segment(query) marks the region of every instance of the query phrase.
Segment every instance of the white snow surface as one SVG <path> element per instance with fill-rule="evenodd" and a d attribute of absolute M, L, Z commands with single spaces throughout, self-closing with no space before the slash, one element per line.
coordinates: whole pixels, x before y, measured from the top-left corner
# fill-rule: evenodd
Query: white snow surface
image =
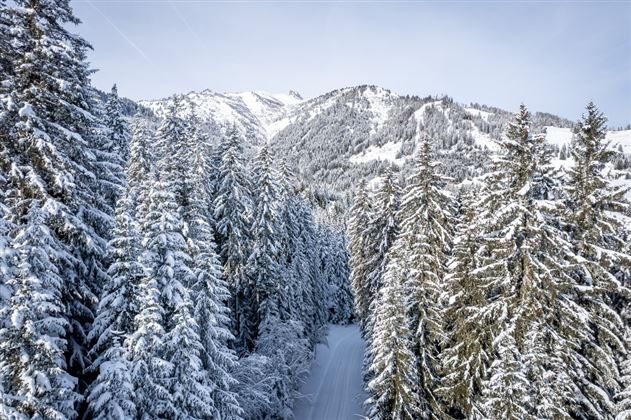
<path fill-rule="evenodd" d="M 481 117 L 484 121 L 488 121 L 488 117 L 493 114 L 493 113 L 473 108 L 467 108 L 465 107 L 464 109 L 468 114 Z"/>
<path fill-rule="evenodd" d="M 564 128 L 549 126 L 545 126 L 546 134 L 545 138 L 547 143 L 561 147 L 565 144 L 565 145 L 569 146 L 572 139 L 572 132 L 570 128 Z"/>
<path fill-rule="evenodd" d="M 364 418 L 365 414 L 362 406 L 367 397 L 363 389 L 362 366 L 365 346 L 357 325 L 342 326 L 336 325 L 330 325 L 327 345 L 319 344 L 316 349 L 316 357 L 313 363 L 311 374 L 301 389 L 301 398 L 297 400 L 294 409 L 294 415 L 297 420 L 350 420 Z"/>
<path fill-rule="evenodd" d="M 403 163 L 405 159 L 397 159 L 396 156 L 401 147 L 401 143 L 392 142 L 388 142 L 380 147 L 374 146 L 370 146 L 362 153 L 354 155 L 349 158 L 350 163 L 356 164 L 361 163 L 366 163 L 375 160 L 390 161 L 398 165 Z"/>
<path fill-rule="evenodd" d="M 427 110 L 428 107 L 440 107 L 442 110 L 442 101 L 438 100 L 440 101 L 429 102 L 422 105 L 418 110 L 413 113 L 414 117 L 417 121 L 420 124 L 424 124 L 424 115 Z"/>
<path fill-rule="evenodd" d="M 618 146 L 622 146 L 623 152 L 631 155 L 631 130 L 623 130 L 621 131 L 610 131 L 607 133 L 606 140 L 610 142 L 610 146 L 617 150 Z"/>
<path fill-rule="evenodd" d="M 550 144 L 562 147 L 564 144 L 569 146 L 573 136 L 571 128 L 563 128 L 550 126 L 546 126 L 546 141 Z M 606 135 L 605 140 L 610 143 L 610 147 L 617 149 L 619 145 L 622 146 L 624 153 L 631 153 L 631 130 L 624 130 L 620 131 L 608 131 Z"/>
<path fill-rule="evenodd" d="M 276 133 L 289 124 L 288 114 L 303 101 L 295 93 L 281 94 L 275 94 L 262 91 L 250 91 L 234 93 L 219 93 L 208 90 L 198 92 L 191 92 L 185 95 L 185 100 L 182 109 L 182 115 L 187 116 L 190 111 L 188 104 L 194 105 L 197 113 L 202 118 L 211 119 L 224 126 L 234 123 L 245 133 L 254 131 L 260 140 L 268 140 Z M 171 98 L 148 101 L 140 101 L 141 104 L 151 109 L 159 116 L 163 116 L 168 110 L 171 102 Z"/>

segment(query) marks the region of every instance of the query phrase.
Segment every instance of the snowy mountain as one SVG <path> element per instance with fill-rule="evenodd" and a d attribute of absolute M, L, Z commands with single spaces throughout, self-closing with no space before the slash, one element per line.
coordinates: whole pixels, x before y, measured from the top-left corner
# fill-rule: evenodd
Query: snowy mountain
<path fill-rule="evenodd" d="M 183 115 L 189 115 L 192 106 L 201 118 L 210 120 L 222 127 L 235 123 L 243 133 L 256 143 L 260 143 L 271 137 L 276 130 L 275 123 L 285 118 L 295 106 L 303 101 L 302 97 L 294 90 L 286 94 L 270 94 L 262 91 L 233 93 L 217 93 L 210 90 L 205 90 L 201 92 L 193 92 L 183 95 Z M 155 100 L 141 101 L 140 104 L 150 109 L 159 117 L 164 116 L 172 102 L 172 98 Z"/>
<path fill-rule="evenodd" d="M 385 167 L 394 165 L 395 170 L 406 173 L 412 165 L 411 159 L 422 135 L 427 134 L 434 140 L 438 159 L 442 162 L 441 171 L 459 182 L 482 175 L 489 157 L 496 149 L 495 140 L 504 135 L 506 125 L 512 115 L 512 111 L 476 104 L 461 104 L 448 97 L 423 97 L 397 94 L 377 86 L 363 85 L 339 89 L 305 101 L 293 90 L 286 94 L 273 94 L 261 91 L 234 93 L 218 93 L 208 90 L 184 94 L 183 114 L 188 114 L 192 104 L 200 116 L 224 128 L 234 122 L 254 147 L 268 141 L 274 150 L 300 172 L 303 180 L 314 186 L 320 185 L 328 189 L 348 196 L 360 178 L 376 183 Z M 536 132 L 545 132 L 548 140 L 558 153 L 571 142 L 573 121 L 543 112 L 535 112 L 532 117 L 533 127 Z M 631 153 L 631 131 L 610 132 L 612 147 L 621 144 L 625 153 Z M 139 102 L 159 116 L 164 115 L 172 99 Z"/>

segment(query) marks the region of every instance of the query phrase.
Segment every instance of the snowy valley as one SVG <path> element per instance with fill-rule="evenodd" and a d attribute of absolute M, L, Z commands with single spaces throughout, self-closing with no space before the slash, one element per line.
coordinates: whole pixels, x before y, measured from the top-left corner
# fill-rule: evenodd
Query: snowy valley
<path fill-rule="evenodd" d="M 114 85 L 108 93 L 96 89 L 88 56 L 92 46 L 70 28 L 79 22 L 68 0 L 0 0 L 0 420 L 159 420 L 275 420 L 600 419 L 631 420 L 631 128 L 612 129 L 598 106 L 590 101 L 576 121 L 527 108 L 505 110 L 489 105 L 459 103 L 452 98 L 398 94 L 374 85 L 345 87 L 306 99 L 294 90 L 282 95 L 260 91 L 221 93 L 207 90 L 133 102 Z M 125 13 L 159 11 L 162 2 L 187 26 L 187 47 L 194 32 L 175 3 L 230 7 L 223 2 L 166 2 L 124 1 Z M 99 10 L 101 2 L 85 2 L 146 62 L 150 57 Z"/>

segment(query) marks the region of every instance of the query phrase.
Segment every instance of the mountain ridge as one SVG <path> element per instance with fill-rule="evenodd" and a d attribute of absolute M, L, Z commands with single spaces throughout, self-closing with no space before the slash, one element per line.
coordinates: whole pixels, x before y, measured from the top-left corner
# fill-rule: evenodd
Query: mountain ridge
<path fill-rule="evenodd" d="M 401 95 L 376 85 L 360 85 L 336 89 L 310 99 L 304 99 L 297 93 L 277 94 L 260 91 L 232 93 L 216 93 L 209 89 L 183 95 L 182 115 L 187 115 L 194 105 L 199 116 L 214 124 L 221 132 L 230 124 L 236 124 L 246 139 L 247 144 L 253 147 L 269 142 L 276 155 L 283 158 L 300 173 L 302 179 L 312 185 L 320 185 L 338 193 L 349 195 L 359 179 L 374 181 L 388 165 L 403 174 L 409 171 L 417 144 L 423 134 L 435 140 L 434 148 L 443 172 L 459 182 L 482 175 L 487 169 L 489 157 L 496 149 L 495 141 L 501 138 L 513 114 L 500 108 L 476 103 L 468 104 L 458 103 L 448 96 L 436 97 L 431 96 Z M 567 119 L 545 112 L 532 112 L 532 128 L 535 133 L 545 133 L 550 144 L 557 154 L 557 165 L 565 164 L 559 158 L 562 148 L 570 145 L 574 123 Z M 159 116 L 164 115 L 172 98 L 139 102 Z M 616 133 L 614 146 L 621 143 L 624 153 L 631 153 L 631 131 Z"/>

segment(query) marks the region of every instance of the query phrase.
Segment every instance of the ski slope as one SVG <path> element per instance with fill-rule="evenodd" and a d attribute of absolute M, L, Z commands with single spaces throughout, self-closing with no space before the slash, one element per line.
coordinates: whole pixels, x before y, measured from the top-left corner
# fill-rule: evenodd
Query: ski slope
<path fill-rule="evenodd" d="M 327 345 L 318 345 L 316 351 L 316 357 L 312 367 L 311 374 L 301 389 L 302 396 L 296 403 L 294 414 L 296 420 L 350 420 L 364 418 L 364 411 L 362 405 L 367 397 L 363 390 L 363 381 L 361 371 L 365 346 L 357 325 L 344 326 L 330 325 Z"/>

